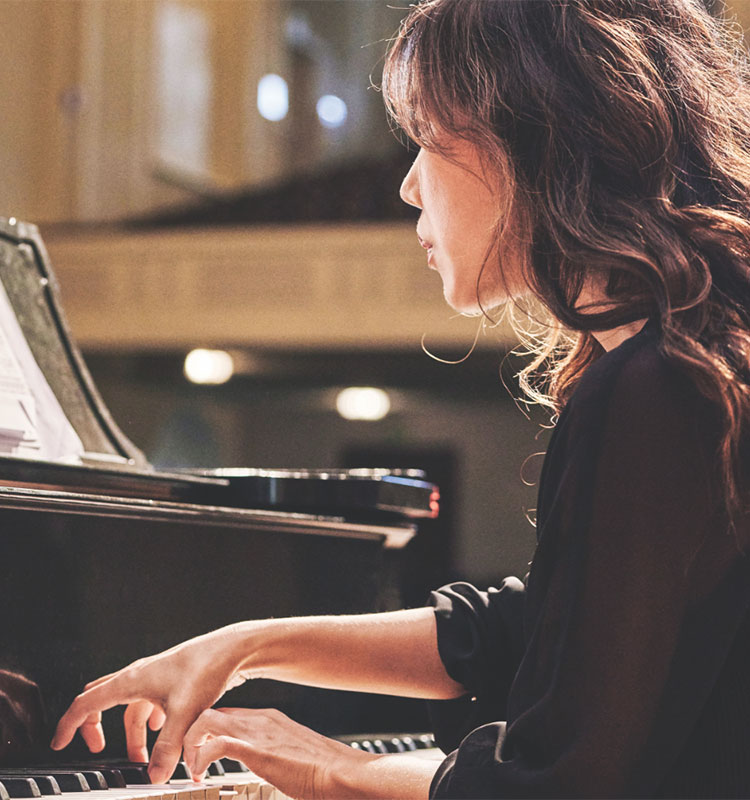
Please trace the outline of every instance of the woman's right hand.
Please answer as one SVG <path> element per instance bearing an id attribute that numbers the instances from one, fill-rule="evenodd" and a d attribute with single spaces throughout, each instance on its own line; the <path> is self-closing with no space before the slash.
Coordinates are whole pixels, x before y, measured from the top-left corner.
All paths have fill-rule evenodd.
<path id="1" fill-rule="evenodd" d="M 60 719 L 51 745 L 56 751 L 68 745 L 78 729 L 92 752 L 99 752 L 106 745 L 101 720 L 101 712 L 117 705 L 128 704 L 124 717 L 129 759 L 136 761 L 147 761 L 146 726 L 154 730 L 161 729 L 151 755 L 149 773 L 153 783 L 162 783 L 169 779 L 180 758 L 184 735 L 202 712 L 209 708 L 229 689 L 240 684 L 248 677 L 240 671 L 244 647 L 248 645 L 246 623 L 240 635 L 240 626 L 229 626 L 187 641 L 161 653 L 138 660 L 118 671 L 89 683 Z"/>

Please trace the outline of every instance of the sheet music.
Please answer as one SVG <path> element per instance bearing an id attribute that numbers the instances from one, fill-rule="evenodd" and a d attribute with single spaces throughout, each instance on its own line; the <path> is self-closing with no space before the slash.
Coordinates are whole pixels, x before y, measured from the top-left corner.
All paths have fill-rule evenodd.
<path id="1" fill-rule="evenodd" d="M 34 358 L 18 322 L 5 290 L 0 281 L 0 454 L 54 460 L 78 460 L 84 449 L 82 442 L 69 422 Z"/>

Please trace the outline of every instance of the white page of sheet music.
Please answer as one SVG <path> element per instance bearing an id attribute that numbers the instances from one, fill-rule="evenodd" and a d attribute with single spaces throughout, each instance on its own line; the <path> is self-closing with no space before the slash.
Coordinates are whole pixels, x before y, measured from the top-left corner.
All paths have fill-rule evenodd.
<path id="1" fill-rule="evenodd" d="M 84 451 L 83 444 L 67 418 L 34 358 L 16 317 L 4 288 L 0 281 L 0 454 L 56 460 L 77 460 Z"/>

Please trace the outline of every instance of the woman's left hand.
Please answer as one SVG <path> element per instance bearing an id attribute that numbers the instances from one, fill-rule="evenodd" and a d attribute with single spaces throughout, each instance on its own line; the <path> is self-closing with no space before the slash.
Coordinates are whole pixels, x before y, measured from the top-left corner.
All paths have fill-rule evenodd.
<path id="1" fill-rule="evenodd" d="M 258 775 L 292 798 L 316 798 L 337 796 L 341 787 L 341 777 L 352 774 L 375 757 L 371 754 L 359 751 L 323 736 L 295 722 L 276 709 L 256 709 L 221 708 L 205 710 L 188 730 L 183 743 L 185 760 L 194 779 L 201 779 L 211 762 L 225 756 L 242 762 Z"/>

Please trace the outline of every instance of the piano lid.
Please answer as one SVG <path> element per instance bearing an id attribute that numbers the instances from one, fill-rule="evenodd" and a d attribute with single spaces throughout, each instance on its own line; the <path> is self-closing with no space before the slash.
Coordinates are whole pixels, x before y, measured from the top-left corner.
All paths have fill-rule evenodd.
<path id="1" fill-rule="evenodd" d="M 334 509 L 345 518 L 436 518 L 439 510 L 439 489 L 427 481 L 424 471 L 415 469 L 273 469 L 222 468 L 207 470 L 190 470 L 190 474 L 226 480 L 227 486 L 220 491 L 225 503 L 233 506 L 271 509 L 281 507 L 307 514 L 325 514 L 327 509 Z"/>

